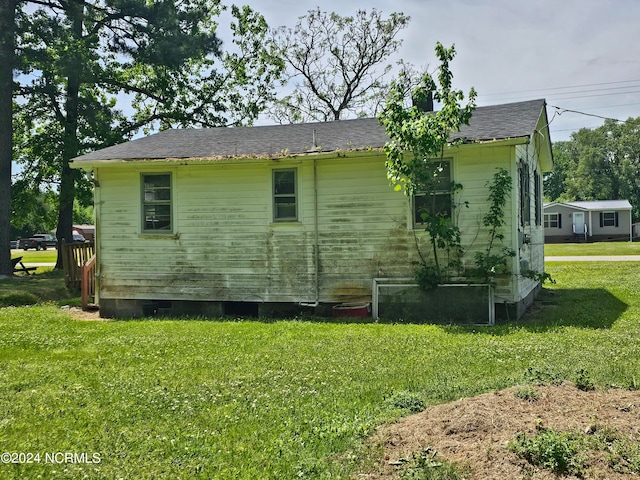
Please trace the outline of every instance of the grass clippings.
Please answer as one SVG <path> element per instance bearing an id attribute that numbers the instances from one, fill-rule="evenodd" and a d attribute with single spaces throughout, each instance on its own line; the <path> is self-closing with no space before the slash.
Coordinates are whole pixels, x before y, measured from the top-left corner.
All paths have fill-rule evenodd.
<path id="1" fill-rule="evenodd" d="M 573 432 L 588 435 L 605 428 L 619 437 L 628 439 L 627 444 L 636 445 L 640 442 L 640 392 L 617 389 L 586 391 L 579 390 L 572 384 L 566 383 L 559 386 L 538 386 L 539 398 L 533 403 L 514 394 L 520 387 L 511 388 L 428 408 L 423 412 L 403 418 L 397 422 L 381 427 L 370 442 L 382 445 L 384 453 L 380 461 L 369 471 L 361 473 L 357 478 L 375 480 L 402 478 L 404 467 L 398 459 L 412 457 L 415 453 L 430 449 L 437 452 L 437 458 L 471 470 L 465 479 L 506 479 L 529 478 L 539 480 L 557 480 L 557 472 L 550 468 L 532 464 L 511 450 L 508 445 L 520 435 L 534 437 L 542 431 Z M 576 474 L 568 473 L 561 478 L 568 480 L 579 479 L 586 480 L 619 480 L 639 477 L 629 467 L 630 459 L 616 458 L 613 452 L 594 449 L 587 452 L 580 472 Z"/>

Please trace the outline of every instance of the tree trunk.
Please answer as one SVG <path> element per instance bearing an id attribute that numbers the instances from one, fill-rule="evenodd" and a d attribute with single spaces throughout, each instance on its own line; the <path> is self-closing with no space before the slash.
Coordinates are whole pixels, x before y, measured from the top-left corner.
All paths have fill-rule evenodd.
<path id="1" fill-rule="evenodd" d="M 56 234 L 59 246 L 63 244 L 63 239 L 67 243 L 72 243 L 73 239 L 72 233 L 73 227 L 73 209 L 77 171 L 70 168 L 69 161 L 79 154 L 79 144 L 77 136 L 78 124 L 79 93 L 82 82 L 82 70 L 81 59 L 76 56 L 71 63 L 67 76 L 67 87 L 65 107 L 65 116 L 59 203 L 58 224 Z M 69 2 L 67 15 L 73 22 L 72 32 L 77 42 L 81 42 L 84 17 L 84 8 L 81 0 L 73 0 Z M 58 249 L 57 261 L 55 269 L 63 269 L 62 250 Z"/>
<path id="2" fill-rule="evenodd" d="M 15 22 L 16 0 L 1 0 L 0 5 L 0 200 L 0 250 L 0 276 L 9 276 L 13 273 L 11 264 L 10 241 L 11 197 L 12 140 L 13 133 L 12 106 L 13 70 L 15 51 Z"/>

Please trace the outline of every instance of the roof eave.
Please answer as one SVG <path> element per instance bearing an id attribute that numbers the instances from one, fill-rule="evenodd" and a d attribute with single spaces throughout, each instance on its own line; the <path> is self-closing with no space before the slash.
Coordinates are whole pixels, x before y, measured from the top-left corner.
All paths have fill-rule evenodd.
<path id="1" fill-rule="evenodd" d="M 308 158 L 334 158 L 364 156 L 377 156 L 385 154 L 382 147 L 372 147 L 359 149 L 326 151 L 312 151 L 293 154 L 275 155 L 244 155 L 209 157 L 187 157 L 147 158 L 120 158 L 77 160 L 70 162 L 71 168 L 90 170 L 96 168 L 129 166 L 133 164 L 168 164 L 175 165 L 241 163 L 245 164 L 258 163 L 262 163 L 265 161 L 277 161 L 285 159 Z"/>

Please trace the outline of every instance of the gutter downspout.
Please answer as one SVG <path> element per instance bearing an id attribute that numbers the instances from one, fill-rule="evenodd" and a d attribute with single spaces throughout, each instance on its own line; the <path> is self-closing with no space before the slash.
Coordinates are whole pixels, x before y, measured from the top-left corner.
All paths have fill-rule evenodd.
<path id="1" fill-rule="evenodd" d="M 99 305 L 100 290 L 101 284 L 100 238 L 99 233 L 101 230 L 100 226 L 101 212 L 101 207 L 102 203 L 101 198 L 101 191 L 98 172 L 99 168 L 92 168 L 94 191 L 94 251 L 96 258 L 94 293 L 94 304 Z"/>
<path id="2" fill-rule="evenodd" d="M 314 200 L 314 251 L 315 283 L 315 305 L 318 306 L 320 289 L 319 282 L 319 232 L 318 209 L 318 188 L 317 165 L 317 158 L 314 158 L 313 163 Z"/>

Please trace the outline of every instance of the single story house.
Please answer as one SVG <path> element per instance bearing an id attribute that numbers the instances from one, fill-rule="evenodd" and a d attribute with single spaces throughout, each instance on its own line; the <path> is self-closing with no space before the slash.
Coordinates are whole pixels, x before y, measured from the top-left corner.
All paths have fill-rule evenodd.
<path id="1" fill-rule="evenodd" d="M 632 222 L 632 206 L 628 200 L 606 200 L 602 201 L 588 201 L 554 202 L 544 204 L 544 222 L 545 242 L 550 243 L 573 242 L 620 241 L 632 241 L 633 237 Z"/>
<path id="2" fill-rule="evenodd" d="M 243 313 L 257 315 L 276 313 L 290 306 L 329 306 L 353 302 L 372 302 L 374 280 L 411 278 L 419 247 L 429 254 L 428 239 L 416 208 L 416 200 L 393 188 L 387 178 L 383 147 L 389 138 L 376 118 L 368 118 L 319 123 L 204 129 L 172 129 L 76 157 L 71 166 L 92 172 L 95 189 L 97 272 L 97 299 L 103 317 L 135 317 L 161 309 L 178 314 L 218 315 Z M 488 211 L 488 186 L 499 167 L 506 168 L 514 182 L 507 203 L 503 245 L 516 251 L 509 259 L 510 274 L 499 280 L 492 297 L 498 307 L 515 317 L 522 314 L 540 288 L 539 280 L 523 272 L 544 270 L 542 202 L 542 174 L 553 167 L 545 100 L 536 100 L 477 108 L 469 124 L 450 136 L 459 142 L 447 148 L 442 159 L 444 182 L 454 181 L 464 186 L 449 202 L 461 206 L 452 217 L 461 230 L 465 265 L 472 265 L 475 252 L 488 245 L 487 227 L 482 226 L 482 216 Z"/>

